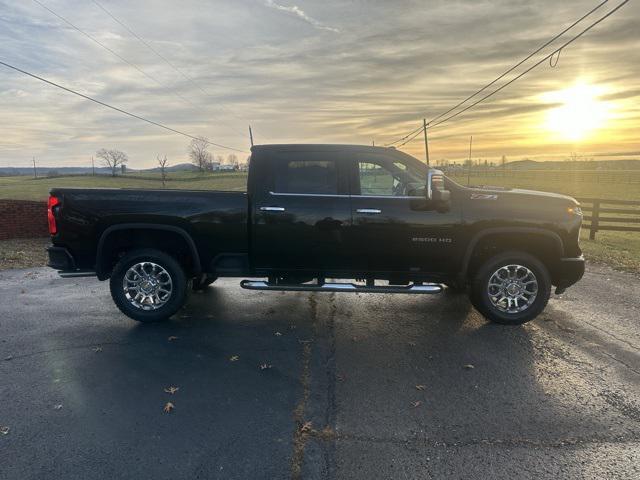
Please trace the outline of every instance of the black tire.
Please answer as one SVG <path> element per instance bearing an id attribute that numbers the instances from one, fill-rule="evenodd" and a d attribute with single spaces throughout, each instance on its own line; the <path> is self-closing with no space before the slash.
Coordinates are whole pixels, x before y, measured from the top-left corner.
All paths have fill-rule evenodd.
<path id="1" fill-rule="evenodd" d="M 187 280 L 184 270 L 175 258 L 164 252 L 153 249 L 138 249 L 127 253 L 117 262 L 110 278 L 110 289 L 113 300 L 121 312 L 134 320 L 142 322 L 155 322 L 165 320 L 175 314 L 183 305 L 186 300 L 187 292 Z M 146 307 L 138 307 L 129 300 L 123 286 L 124 277 L 128 270 L 135 265 L 144 262 L 151 262 L 164 269 L 170 278 L 171 284 L 171 292 L 164 304 L 154 309 L 145 310 Z"/>
<path id="2" fill-rule="evenodd" d="M 510 251 L 492 257 L 483 264 L 476 273 L 471 284 L 470 300 L 473 306 L 486 318 L 492 322 L 507 325 L 520 325 L 532 320 L 538 316 L 545 308 L 549 300 L 551 289 L 551 280 L 548 270 L 541 261 L 528 253 L 516 251 Z M 494 305 L 488 292 L 489 282 L 493 274 L 501 268 L 510 265 L 518 265 L 526 268 L 534 275 L 537 282 L 537 292 L 533 301 L 524 310 L 517 312 L 506 312 Z"/>
<path id="3" fill-rule="evenodd" d="M 218 278 L 218 277 L 206 274 L 203 274 L 194 278 L 192 281 L 192 291 L 202 291 L 215 282 Z"/>

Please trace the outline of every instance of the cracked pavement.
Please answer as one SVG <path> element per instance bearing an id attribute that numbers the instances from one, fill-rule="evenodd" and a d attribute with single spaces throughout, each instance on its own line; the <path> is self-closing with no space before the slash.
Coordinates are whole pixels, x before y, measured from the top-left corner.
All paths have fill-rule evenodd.
<path id="1" fill-rule="evenodd" d="M 261 292 L 240 290 L 236 279 L 218 281 L 204 293 L 193 294 L 185 308 L 166 324 L 139 325 L 120 314 L 110 300 L 107 284 L 91 278 L 62 279 L 48 269 L 0 271 L 0 425 L 10 429 L 0 437 L 0 479 L 73 478 L 222 478 L 226 479 L 273 478 L 413 478 L 640 478 L 640 282 L 636 276 L 590 265 L 583 281 L 553 300 L 537 320 L 519 328 L 488 324 L 462 295 L 448 293 L 432 296 Z M 170 414 L 162 412 L 168 401 L 176 406 Z M 172 396 L 163 390 L 169 386 L 180 387 Z"/>

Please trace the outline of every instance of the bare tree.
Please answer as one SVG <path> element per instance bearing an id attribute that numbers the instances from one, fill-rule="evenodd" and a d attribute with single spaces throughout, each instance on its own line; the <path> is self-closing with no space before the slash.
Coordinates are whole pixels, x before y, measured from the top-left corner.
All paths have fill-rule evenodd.
<path id="1" fill-rule="evenodd" d="M 168 160 L 165 154 L 162 158 L 160 155 L 157 155 L 157 162 L 160 168 L 161 178 L 163 188 L 165 188 L 166 184 L 167 175 L 166 171 L 166 167 L 168 163 Z"/>
<path id="2" fill-rule="evenodd" d="M 211 161 L 212 157 L 211 153 L 207 149 L 209 145 L 209 141 L 204 137 L 199 137 L 192 140 L 189 146 L 188 150 L 189 156 L 193 164 L 197 166 L 202 173 Z"/>
<path id="3" fill-rule="evenodd" d="M 238 166 L 238 156 L 232 153 L 227 156 L 227 163 L 233 165 L 237 168 Z"/>
<path id="4" fill-rule="evenodd" d="M 118 166 L 122 167 L 124 165 L 129 161 L 128 157 L 126 153 L 115 149 L 109 150 L 103 148 L 99 150 L 96 154 L 97 157 L 102 160 L 103 164 L 108 167 L 112 169 L 112 176 L 115 178 Z"/>

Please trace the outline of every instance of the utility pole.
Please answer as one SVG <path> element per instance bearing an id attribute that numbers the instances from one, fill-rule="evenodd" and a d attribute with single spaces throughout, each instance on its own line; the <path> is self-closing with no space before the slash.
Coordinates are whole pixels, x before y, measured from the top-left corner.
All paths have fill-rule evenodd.
<path id="1" fill-rule="evenodd" d="M 468 179 L 467 186 L 471 185 L 470 184 L 471 163 L 472 143 L 473 136 L 470 136 L 469 152 L 468 165 Z"/>
<path id="2" fill-rule="evenodd" d="M 251 126 L 249 124 L 249 131 L 251 147 L 255 146 L 254 145 L 252 130 Z"/>
<path id="3" fill-rule="evenodd" d="M 37 172 L 35 156 L 34 155 L 33 160 L 34 177 L 35 178 L 37 178 Z"/>
<path id="4" fill-rule="evenodd" d="M 91 159 L 92 163 L 92 176 L 95 176 L 95 171 L 94 158 L 92 155 Z"/>
<path id="5" fill-rule="evenodd" d="M 376 147 L 375 146 L 375 140 L 372 140 L 372 146 Z"/>
<path id="6" fill-rule="evenodd" d="M 423 118 L 423 123 L 424 139 L 425 147 L 426 163 L 429 168 L 430 163 L 429 154 L 428 143 L 427 132 L 427 128 L 426 119 Z"/>

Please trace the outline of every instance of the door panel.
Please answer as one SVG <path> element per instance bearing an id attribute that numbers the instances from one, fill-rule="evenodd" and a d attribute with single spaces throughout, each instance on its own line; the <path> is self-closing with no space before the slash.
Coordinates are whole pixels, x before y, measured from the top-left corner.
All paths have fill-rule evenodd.
<path id="1" fill-rule="evenodd" d="M 344 233 L 351 223 L 350 202 L 348 196 L 315 196 L 270 194 L 270 198 L 266 198 L 256 206 L 254 228 L 254 260 L 257 268 L 289 270 L 287 269 L 323 271 L 340 268 L 344 260 Z M 279 207 L 283 211 L 263 210 L 264 207 Z"/>
<path id="2" fill-rule="evenodd" d="M 353 267 L 358 270 L 371 271 L 389 271 L 419 273 L 429 272 L 442 273 L 455 268 L 451 260 L 456 255 L 458 230 L 460 223 L 460 212 L 453 208 L 450 212 L 442 213 L 426 209 L 426 201 L 421 198 L 352 196 L 353 219 L 352 234 L 350 238 L 352 244 L 351 249 L 354 253 Z M 368 213 L 373 211 L 381 213 Z"/>
<path id="3" fill-rule="evenodd" d="M 347 177 L 343 176 L 341 163 L 333 160 L 328 161 L 307 152 L 302 158 L 299 154 L 283 155 L 272 163 L 273 178 L 271 184 L 274 191 L 265 192 L 254 201 L 252 247 L 255 268 L 261 270 L 294 270 L 321 273 L 343 268 L 346 252 L 344 245 L 344 236 L 351 224 L 351 211 Z"/>
<path id="4" fill-rule="evenodd" d="M 456 262 L 452 260 L 457 256 L 461 213 L 454 199 L 451 210 L 443 213 L 433 210 L 423 196 L 410 196 L 420 184 L 420 179 L 410 165 L 399 165 L 400 161 L 396 158 L 389 158 L 379 155 L 363 155 L 355 157 L 351 163 L 350 187 L 352 193 L 351 202 L 353 223 L 349 237 L 349 249 L 352 253 L 351 265 L 353 269 L 364 272 L 392 272 L 416 274 L 431 273 L 442 274 L 456 269 Z"/>

